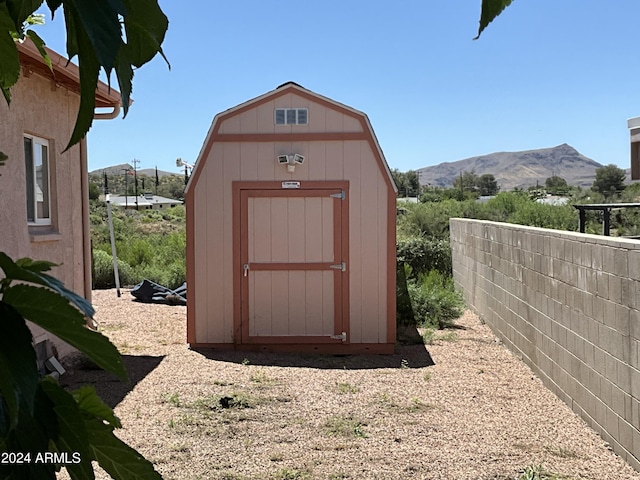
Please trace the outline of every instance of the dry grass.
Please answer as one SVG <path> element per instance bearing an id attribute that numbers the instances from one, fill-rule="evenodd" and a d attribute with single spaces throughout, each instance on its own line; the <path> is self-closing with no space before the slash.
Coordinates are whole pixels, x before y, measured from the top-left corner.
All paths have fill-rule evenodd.
<path id="1" fill-rule="evenodd" d="M 185 307 L 136 304 L 126 292 L 118 300 L 113 290 L 93 292 L 100 326 L 121 350 L 133 373 L 134 387 L 118 387 L 118 382 L 81 369 L 69 376 L 69 382 L 93 382 L 113 405 L 124 426 L 118 435 L 151 460 L 165 479 L 281 480 L 298 479 L 516 479 L 537 469 L 551 478 L 576 479 L 640 479 L 640 475 L 609 450 L 602 440 L 548 390 L 524 365 L 495 340 L 489 329 L 470 312 L 460 318 L 455 332 L 438 332 L 427 351 L 424 346 L 400 347 L 396 355 L 384 357 L 331 357 L 255 353 L 215 353 L 207 355 L 189 350 L 185 344 Z M 430 354 L 436 365 L 427 366 Z"/>

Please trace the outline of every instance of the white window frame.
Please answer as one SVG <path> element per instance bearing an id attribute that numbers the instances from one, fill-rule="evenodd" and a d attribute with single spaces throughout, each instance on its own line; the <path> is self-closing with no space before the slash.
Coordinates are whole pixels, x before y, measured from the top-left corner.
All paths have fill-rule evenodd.
<path id="1" fill-rule="evenodd" d="M 25 180 L 26 194 L 25 198 L 27 205 L 27 219 L 28 225 L 51 225 L 52 221 L 51 194 L 51 160 L 49 144 L 48 140 L 29 134 L 24 134 L 23 139 L 25 151 Z M 41 163 L 44 168 L 39 169 L 46 174 L 46 178 L 41 179 L 43 188 L 38 184 L 37 163 Z M 30 142 L 31 152 L 27 151 L 28 145 Z M 42 200 L 39 201 L 38 195 L 42 196 Z M 40 209 L 38 203 L 42 203 Z"/>
<path id="2" fill-rule="evenodd" d="M 278 126 L 287 125 L 308 125 L 309 121 L 309 117 L 308 108 L 276 108 L 274 111 L 274 124 Z M 285 118 L 283 122 L 278 121 L 278 113 Z M 306 120 L 303 124 L 301 121 L 301 112 L 304 112 L 304 119 Z"/>

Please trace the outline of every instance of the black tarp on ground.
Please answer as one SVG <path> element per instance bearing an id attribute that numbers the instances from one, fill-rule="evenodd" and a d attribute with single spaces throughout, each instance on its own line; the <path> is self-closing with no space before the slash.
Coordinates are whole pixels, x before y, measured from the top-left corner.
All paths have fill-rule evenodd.
<path id="1" fill-rule="evenodd" d="M 145 279 L 132 289 L 131 293 L 135 298 L 138 301 L 146 303 L 160 303 L 172 305 L 186 305 L 187 288 L 186 283 L 174 290 L 165 287 L 149 280 Z"/>

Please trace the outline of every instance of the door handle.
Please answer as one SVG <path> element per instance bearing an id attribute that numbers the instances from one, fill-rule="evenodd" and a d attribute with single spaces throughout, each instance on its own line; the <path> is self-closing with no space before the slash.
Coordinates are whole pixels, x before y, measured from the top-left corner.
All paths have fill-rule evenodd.
<path id="1" fill-rule="evenodd" d="M 243 276 L 246 277 L 248 276 L 249 266 L 249 264 L 244 264 L 243 269 Z"/>

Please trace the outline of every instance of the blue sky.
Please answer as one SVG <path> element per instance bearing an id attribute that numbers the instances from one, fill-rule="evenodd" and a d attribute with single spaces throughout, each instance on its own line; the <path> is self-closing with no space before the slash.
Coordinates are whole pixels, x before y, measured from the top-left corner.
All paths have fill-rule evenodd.
<path id="1" fill-rule="evenodd" d="M 172 65 L 170 71 L 159 56 L 134 74 L 133 106 L 125 120 L 96 121 L 89 135 L 89 166 L 91 170 L 139 159 L 139 167 L 179 172 L 174 163 L 177 156 L 194 163 L 215 114 L 271 90 L 284 82 L 294 81 L 311 90 L 367 113 L 390 166 L 404 171 L 499 151 L 515 151 L 550 147 L 566 143 L 599 163 L 629 168 L 629 135 L 625 120 L 640 115 L 640 68 L 637 45 L 640 4 L 637 0 L 598 1 L 594 0 L 516 0 L 475 42 L 481 0 L 379 2 L 355 0 L 295 1 L 236 0 L 224 2 L 159 0 L 171 23 L 163 48 Z M 64 33 L 61 11 L 52 22 L 46 9 L 48 24 L 39 31 L 49 47 L 64 54 Z"/>

